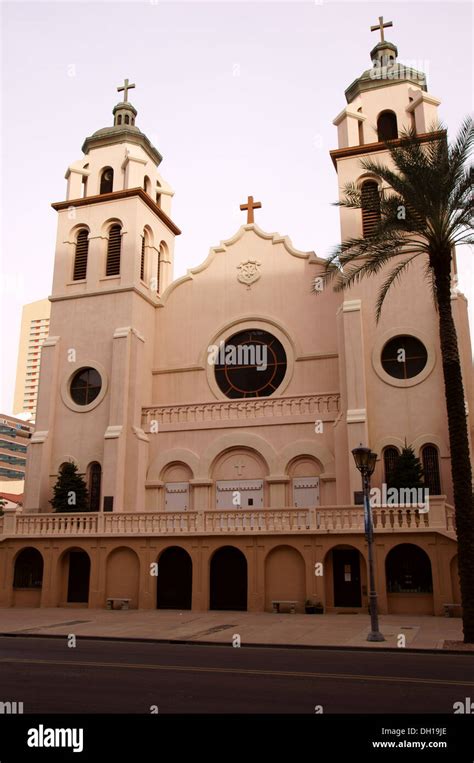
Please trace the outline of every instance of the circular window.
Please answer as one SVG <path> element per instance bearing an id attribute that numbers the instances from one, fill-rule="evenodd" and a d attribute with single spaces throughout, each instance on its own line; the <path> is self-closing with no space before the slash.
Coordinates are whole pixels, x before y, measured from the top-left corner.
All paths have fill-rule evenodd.
<path id="1" fill-rule="evenodd" d="M 414 377 L 421 373 L 427 364 L 428 354 L 426 348 L 420 340 L 412 336 L 406 335 L 402 335 L 390 339 L 384 346 L 381 355 L 381 363 L 383 368 L 387 374 L 396 379 L 409 379 Z"/>
<path id="2" fill-rule="evenodd" d="M 98 371 L 93 368 L 83 368 L 76 373 L 72 378 L 70 385 L 70 394 L 73 401 L 78 405 L 88 405 L 96 399 L 100 392 L 102 387 L 102 380 Z"/>
<path id="3" fill-rule="evenodd" d="M 219 346 L 215 362 L 215 377 L 220 390 L 229 398 L 244 398 L 269 396 L 279 387 L 285 375 L 287 366 L 286 354 L 283 346 L 279 340 L 268 332 L 259 330 L 247 330 L 235 334 Z"/>

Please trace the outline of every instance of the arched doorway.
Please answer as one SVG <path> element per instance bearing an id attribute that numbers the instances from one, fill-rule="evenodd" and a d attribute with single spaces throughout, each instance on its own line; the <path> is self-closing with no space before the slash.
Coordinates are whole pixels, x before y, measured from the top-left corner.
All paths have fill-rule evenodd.
<path id="1" fill-rule="evenodd" d="M 90 565 L 90 559 L 88 554 L 84 551 L 77 549 L 68 552 L 68 555 L 67 603 L 88 603 L 89 597 Z"/>
<path id="2" fill-rule="evenodd" d="M 140 566 L 139 559 L 136 553 L 133 549 L 126 547 L 121 547 L 113 550 L 108 556 L 106 562 L 106 576 L 105 599 L 112 598 L 126 598 L 130 599 L 130 608 L 138 608 L 139 592 L 139 580 Z"/>
<path id="3" fill-rule="evenodd" d="M 99 193 L 102 194 L 111 193 L 113 190 L 114 172 L 111 167 L 106 167 L 101 171 L 100 182 L 100 189 Z"/>
<path id="4" fill-rule="evenodd" d="M 13 601 L 13 606 L 39 607 L 40 605 L 43 575 L 43 558 L 40 552 L 36 549 L 32 547 L 28 547 L 21 550 L 16 558 L 14 566 L 14 577 L 13 586 L 14 590 Z"/>
<path id="5" fill-rule="evenodd" d="M 380 113 L 377 120 L 377 125 L 378 141 L 392 140 L 398 138 L 398 130 L 396 114 L 390 110 L 385 110 Z"/>
<path id="6" fill-rule="evenodd" d="M 265 611 L 272 611 L 272 600 L 297 601 L 297 612 L 304 612 L 306 596 L 305 569 L 304 560 L 299 551 L 289 546 L 280 546 L 271 550 L 265 560 Z"/>
<path id="7" fill-rule="evenodd" d="M 393 614 L 433 614 L 433 590 L 431 564 L 428 554 L 421 548 L 414 544 L 399 544 L 390 550 L 385 562 L 388 604 L 388 613 Z"/>
<path id="8" fill-rule="evenodd" d="M 335 607 L 357 608 L 363 606 L 362 587 L 366 583 L 365 576 L 365 567 L 363 559 L 358 549 L 348 545 L 339 545 L 328 552 L 324 565 L 326 581 L 326 592 L 327 600 Z"/>
<path id="9" fill-rule="evenodd" d="M 210 567 L 210 610 L 224 610 L 247 611 L 247 561 L 243 553 L 235 547 L 226 546 L 217 550 L 212 557 Z"/>
<path id="10" fill-rule="evenodd" d="M 216 489 L 215 502 L 216 508 L 224 510 L 251 509 L 262 509 L 265 505 L 265 477 L 268 472 L 265 462 L 259 453 L 249 448 L 233 448 L 220 453 L 212 466 L 212 476 Z"/>
<path id="11" fill-rule="evenodd" d="M 163 551 L 158 560 L 157 593 L 157 609 L 191 609 L 192 603 L 192 561 L 190 555 L 181 547 L 172 546 Z"/>
<path id="12" fill-rule="evenodd" d="M 291 478 L 289 500 L 288 506 L 293 506 L 299 508 L 313 508 L 320 505 L 320 474 L 324 471 L 321 465 L 313 456 L 299 455 L 288 465 L 288 473 Z"/>

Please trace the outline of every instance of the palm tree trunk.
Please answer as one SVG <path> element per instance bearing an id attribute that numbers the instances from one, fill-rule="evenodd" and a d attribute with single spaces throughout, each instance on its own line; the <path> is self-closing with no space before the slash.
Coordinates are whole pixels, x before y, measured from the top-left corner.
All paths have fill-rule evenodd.
<path id="1" fill-rule="evenodd" d="M 433 267 L 435 279 L 439 321 L 439 331 L 447 410 L 456 526 L 458 545 L 458 560 L 461 595 L 463 611 L 463 627 L 465 643 L 474 643 L 474 502 L 467 421 L 463 384 L 456 331 L 451 308 L 451 278 L 450 269 L 444 263 L 449 262 L 450 258 L 440 258 Z"/>

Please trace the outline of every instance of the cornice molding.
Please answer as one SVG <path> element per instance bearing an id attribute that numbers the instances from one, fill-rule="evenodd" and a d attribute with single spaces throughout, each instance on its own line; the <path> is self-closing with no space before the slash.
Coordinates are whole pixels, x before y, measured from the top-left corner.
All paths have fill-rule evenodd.
<path id="1" fill-rule="evenodd" d="M 335 168 L 337 168 L 337 161 L 341 159 L 348 158 L 359 155 L 384 151 L 388 151 L 392 147 L 397 147 L 401 145 L 403 139 L 398 139 L 387 142 L 378 142 L 335 149 L 329 152 Z M 446 130 L 440 130 L 432 132 L 420 134 L 416 136 L 420 142 L 426 142 L 432 139 L 438 139 L 446 136 Z"/>
<path id="2" fill-rule="evenodd" d="M 267 233 L 254 223 L 241 226 L 231 238 L 222 241 L 217 245 L 210 248 L 208 256 L 204 261 L 194 268 L 188 269 L 186 274 L 172 282 L 167 288 L 161 297 L 164 304 L 171 294 L 178 286 L 187 281 L 193 280 L 193 276 L 200 273 L 208 268 L 218 254 L 227 252 L 229 248 L 239 241 L 247 232 L 252 232 L 259 237 L 265 240 L 269 240 L 273 245 L 282 244 L 287 252 L 293 256 L 302 259 L 306 259 L 311 264 L 317 264 L 326 265 L 326 260 L 317 256 L 314 251 L 308 251 L 306 252 L 296 249 L 288 236 L 283 236 L 277 232 Z"/>
<path id="3" fill-rule="evenodd" d="M 139 197 L 150 209 L 166 226 L 170 231 L 176 235 L 180 235 L 181 231 L 176 225 L 142 188 L 136 187 L 137 188 L 126 189 L 105 194 L 102 194 L 52 203 L 51 207 L 57 211 L 100 203 L 104 203 L 118 201 L 126 198 Z"/>

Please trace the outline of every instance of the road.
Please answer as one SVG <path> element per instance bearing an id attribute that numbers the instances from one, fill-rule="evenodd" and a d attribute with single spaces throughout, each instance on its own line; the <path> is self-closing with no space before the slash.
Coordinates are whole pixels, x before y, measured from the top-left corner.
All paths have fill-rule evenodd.
<path id="1" fill-rule="evenodd" d="M 160 713 L 293 713 L 314 714 L 317 709 L 326 713 L 453 713 L 453 703 L 474 696 L 474 660 L 472 655 L 431 654 L 403 652 L 392 653 L 326 649 L 322 650 L 189 645 L 81 640 L 78 636 L 76 647 L 70 648 L 66 639 L 2 637 L 0 641 L 0 702 L 11 701 L 24 702 L 24 713 L 150 713 L 152 706 Z"/>

